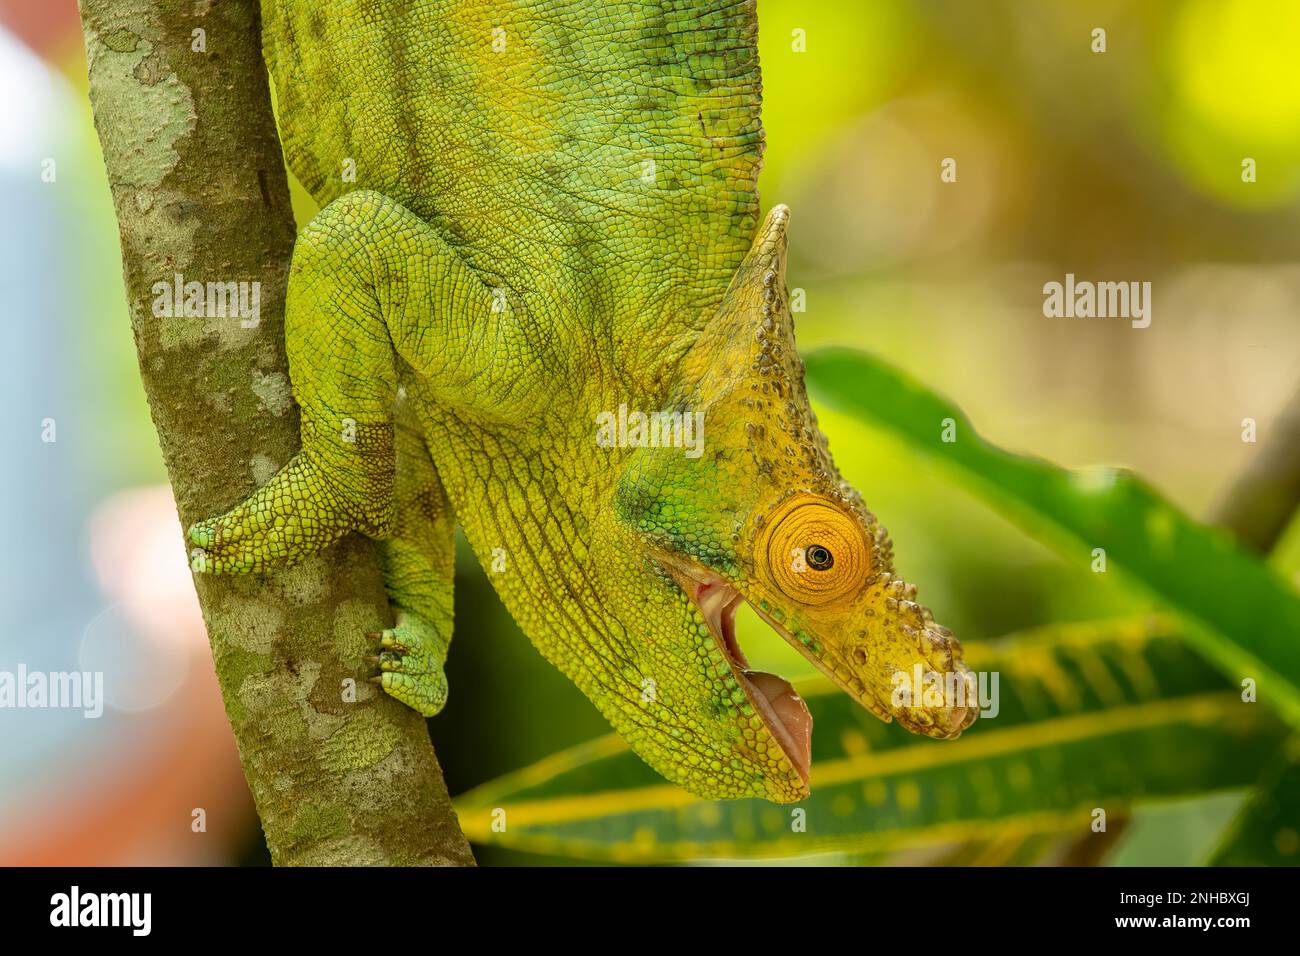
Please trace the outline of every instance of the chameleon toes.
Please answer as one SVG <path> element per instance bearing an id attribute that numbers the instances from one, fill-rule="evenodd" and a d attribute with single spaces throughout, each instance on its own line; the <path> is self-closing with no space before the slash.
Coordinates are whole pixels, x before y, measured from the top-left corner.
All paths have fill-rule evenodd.
<path id="1" fill-rule="evenodd" d="M 197 523 L 188 530 L 190 543 L 204 552 L 202 560 L 192 563 L 196 570 L 212 573 L 235 573 L 265 570 L 268 566 L 291 555 L 305 534 L 301 522 L 292 516 L 278 516 L 255 508 L 246 503 L 223 515 Z"/>
<path id="2" fill-rule="evenodd" d="M 191 546 L 201 551 L 199 559 L 191 561 L 192 568 L 197 572 L 216 573 L 233 573 L 256 570 L 259 550 L 248 541 L 253 530 L 249 523 L 229 520 L 233 513 L 195 523 L 188 529 L 187 536 Z"/>
<path id="3" fill-rule="evenodd" d="M 367 660 L 378 665 L 379 673 L 369 678 L 387 693 L 426 717 L 431 717 L 443 710 L 448 694 L 448 685 L 443 668 L 448 643 L 427 622 L 410 615 L 401 615 L 397 626 L 382 632 L 379 638 L 381 649 L 378 655 L 370 655 Z"/>
<path id="4" fill-rule="evenodd" d="M 300 453 L 252 495 L 225 513 L 193 524 L 188 532 L 189 541 L 204 553 L 190 563 L 196 571 L 211 573 L 263 572 L 278 566 L 288 566 L 322 550 L 350 530 L 369 530 L 377 524 L 359 508 L 347 506 L 348 497 L 337 489 L 346 484 L 332 478 L 309 457 Z M 375 510 L 383 512 L 382 504 Z"/>

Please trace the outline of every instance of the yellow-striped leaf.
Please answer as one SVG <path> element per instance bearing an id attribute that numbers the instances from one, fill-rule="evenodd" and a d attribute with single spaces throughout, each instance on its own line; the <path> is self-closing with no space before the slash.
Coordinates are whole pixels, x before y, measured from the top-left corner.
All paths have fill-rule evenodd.
<path id="1" fill-rule="evenodd" d="M 609 735 L 468 792 L 456 802 L 461 823 L 471 840 L 578 858 L 645 862 L 764 856 L 800 856 L 830 852 L 870 855 L 992 841 L 1010 849 L 1041 835 L 1086 837 L 1101 811 L 1119 820 L 1137 802 L 1252 785 L 1278 752 L 1285 726 L 1264 706 L 1243 702 L 1237 688 L 1192 650 L 1166 620 L 1146 619 L 1048 628 L 987 646 L 971 645 L 966 656 L 975 670 L 998 673 L 998 715 L 982 718 L 957 742 L 936 742 L 879 722 L 841 693 L 818 681 L 801 687 L 814 714 L 812 797 L 797 806 L 778 806 L 757 800 L 704 802 L 665 782 Z"/>

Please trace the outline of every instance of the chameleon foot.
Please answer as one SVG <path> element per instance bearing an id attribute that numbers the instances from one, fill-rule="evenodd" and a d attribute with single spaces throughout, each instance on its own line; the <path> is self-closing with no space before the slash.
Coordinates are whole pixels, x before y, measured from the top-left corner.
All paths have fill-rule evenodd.
<path id="1" fill-rule="evenodd" d="M 187 533 L 191 544 L 202 551 L 191 562 L 193 570 L 210 573 L 262 572 L 276 566 L 291 564 L 323 550 L 349 530 L 368 530 L 365 517 L 344 504 L 345 497 L 308 458 L 299 455 L 249 498 L 226 513 L 194 524 Z"/>
<path id="2" fill-rule="evenodd" d="M 379 665 L 380 673 L 370 678 L 371 682 L 379 685 L 387 693 L 426 717 L 432 717 L 441 711 L 447 700 L 448 686 L 443 667 L 446 657 L 447 643 L 429 623 L 416 616 L 399 613 L 396 627 L 368 635 L 379 644 L 380 652 L 368 660 Z"/>

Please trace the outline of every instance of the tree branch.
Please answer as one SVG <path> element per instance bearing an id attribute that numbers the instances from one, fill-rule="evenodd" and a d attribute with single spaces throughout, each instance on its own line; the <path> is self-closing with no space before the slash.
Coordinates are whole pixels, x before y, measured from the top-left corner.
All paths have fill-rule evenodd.
<path id="1" fill-rule="evenodd" d="M 260 49 L 260 18 L 256 0 L 204 3 L 146 0 L 81 0 L 93 110 L 118 216 L 128 300 L 144 385 L 183 524 L 226 510 L 268 477 L 298 449 L 298 414 L 290 393 L 282 332 L 284 295 L 295 229 Z M 472 864 L 422 718 L 366 683 L 366 633 L 387 625 L 389 613 L 373 546 L 351 537 L 324 555 L 283 573 L 232 578 L 195 576 L 222 692 L 273 859 L 277 864 Z M 156 317 L 154 283 L 173 283 L 178 272 L 185 282 L 261 282 L 260 323 L 232 316 Z"/>
<path id="2" fill-rule="evenodd" d="M 1260 450 L 1250 465 L 1239 475 L 1213 510 L 1209 520 L 1231 530 L 1247 548 L 1262 554 L 1271 552 L 1291 521 L 1300 503 L 1300 391 L 1297 391 L 1270 430 L 1271 438 Z"/>

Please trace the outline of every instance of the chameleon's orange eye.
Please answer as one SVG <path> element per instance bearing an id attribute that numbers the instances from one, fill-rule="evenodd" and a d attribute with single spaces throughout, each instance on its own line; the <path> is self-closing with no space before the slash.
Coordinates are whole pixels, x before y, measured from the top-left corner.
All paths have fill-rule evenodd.
<path id="1" fill-rule="evenodd" d="M 825 605 L 853 597 L 860 590 L 870 570 L 870 555 L 865 538 L 858 522 L 842 509 L 815 495 L 802 494 L 783 502 L 770 517 L 759 543 L 760 564 L 766 565 L 777 588 L 787 596 L 805 605 Z"/>

